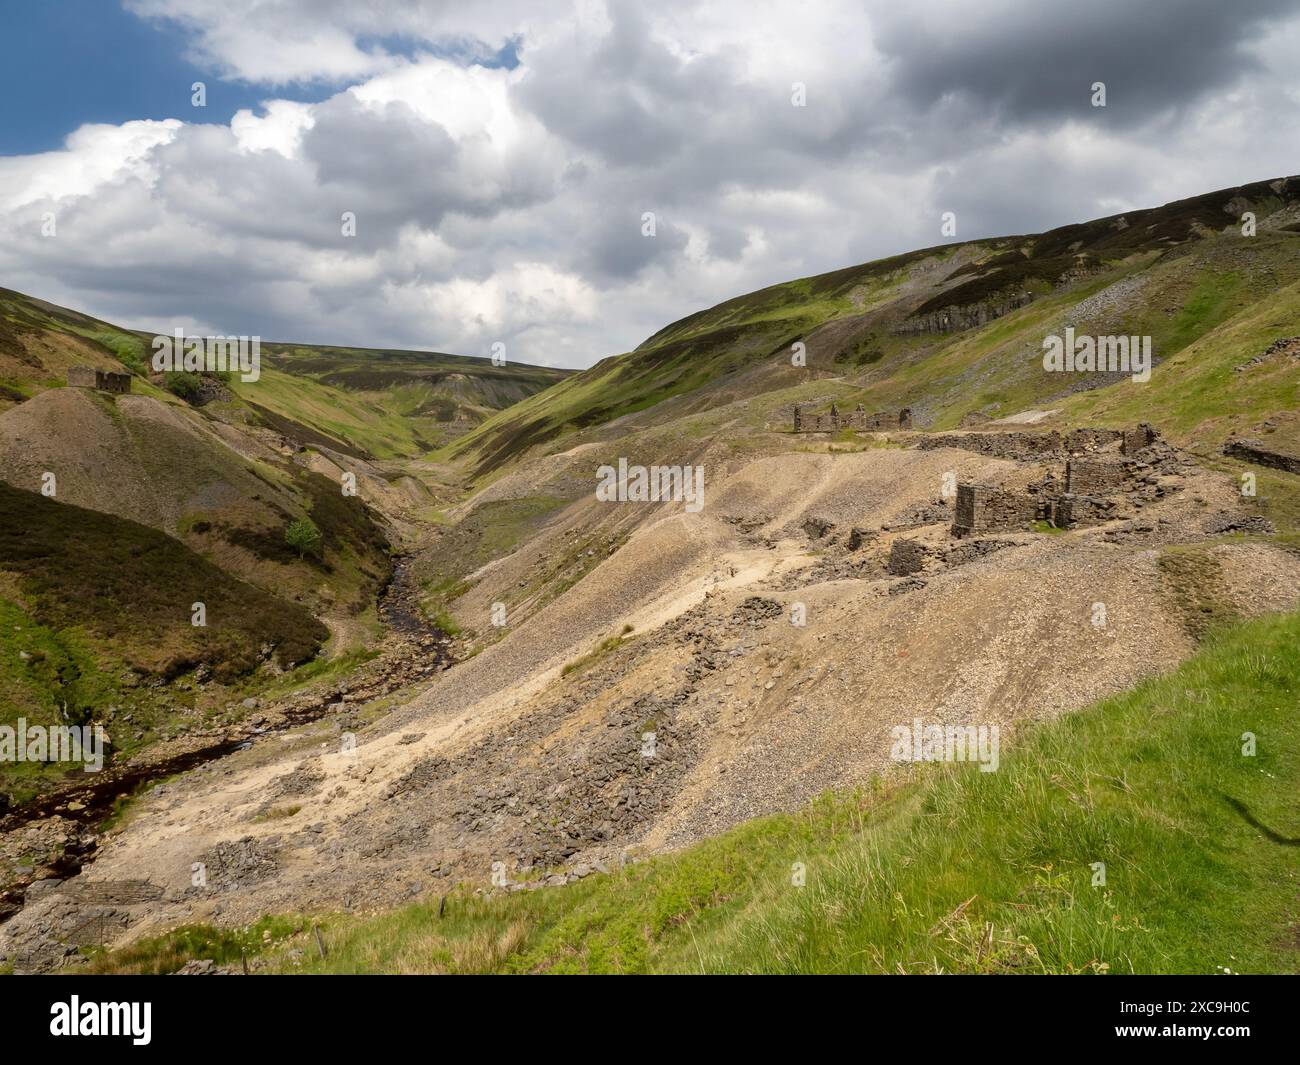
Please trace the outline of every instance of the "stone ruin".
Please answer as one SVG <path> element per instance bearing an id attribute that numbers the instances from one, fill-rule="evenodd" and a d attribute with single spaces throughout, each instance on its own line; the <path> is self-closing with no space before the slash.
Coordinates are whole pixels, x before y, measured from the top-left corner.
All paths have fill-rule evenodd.
<path id="1" fill-rule="evenodd" d="M 1038 518 L 1039 508 L 1036 501 L 1029 496 L 987 484 L 958 484 L 952 531 L 953 537 L 962 538 L 984 532 L 1005 531 L 1016 529 Z"/>
<path id="2" fill-rule="evenodd" d="M 120 373 L 81 366 L 68 368 L 67 377 L 67 387 L 88 388 L 114 394 L 126 394 L 131 392 L 132 378 L 129 373 Z"/>
<path id="3" fill-rule="evenodd" d="M 1031 526 L 1043 522 L 1064 529 L 1120 523 L 1100 533 L 1107 542 L 1127 542 L 1157 528 L 1157 522 L 1141 514 L 1144 508 L 1184 489 L 1183 475 L 1196 469 L 1190 458 L 1161 438 L 1159 432 L 1146 423 L 1126 429 L 1083 428 L 1067 432 L 1021 432 L 950 434 L 944 445 L 959 447 L 963 441 L 974 441 L 973 451 L 1013 458 L 1020 469 L 1010 483 L 958 482 L 954 498 L 914 503 L 876 529 L 851 528 L 844 550 L 818 560 L 813 571 L 819 580 L 884 576 L 893 578 L 887 590 L 890 597 L 924 587 L 929 574 L 970 563 L 993 553 L 1034 543 Z M 802 524 L 804 535 L 823 546 L 842 543 L 831 518 L 809 515 Z M 1212 531 L 1264 531 L 1268 523 L 1225 513 Z M 919 433 L 908 442 L 924 449 L 931 436 Z M 879 543 L 883 534 L 890 534 L 882 549 Z"/>
<path id="4" fill-rule="evenodd" d="M 1166 492 L 1155 475 L 1168 469 L 1175 460 L 1175 453 L 1154 428 L 1145 424 L 1126 430 L 1080 429 L 1066 434 L 1046 433 L 969 434 L 961 439 L 977 438 L 971 450 L 1002 457 L 1033 458 L 1066 455 L 1064 484 L 1053 473 L 1019 490 L 984 484 L 958 484 L 951 533 L 958 539 L 986 532 L 1011 531 L 1036 521 L 1046 521 L 1060 528 L 1096 525 L 1117 517 L 1125 500 L 1138 507 Z M 1113 450 L 1099 454 L 1103 446 Z"/>
<path id="5" fill-rule="evenodd" d="M 1128 473 L 1123 463 L 1102 458 L 1071 458 L 1066 464 L 1065 494 L 1102 495 L 1121 489 L 1127 477 Z"/>
<path id="6" fill-rule="evenodd" d="M 895 576 L 910 576 L 923 570 L 927 552 L 923 544 L 913 539 L 900 538 L 892 543 L 887 566 L 888 574 Z"/>
<path id="7" fill-rule="evenodd" d="M 1100 524 L 1118 517 L 1124 499 L 1137 508 L 1166 492 L 1156 475 L 1176 465 L 1176 454 L 1151 425 L 1146 423 L 1123 429 L 1085 427 L 1072 430 L 963 432 L 920 435 L 915 444 L 919 449 L 958 448 L 993 457 L 1023 461 L 1064 460 L 1064 482 L 1051 472 L 1037 482 L 1016 490 L 989 484 L 970 483 L 958 485 L 950 533 L 959 539 L 987 532 L 1015 531 L 1039 520 L 1063 528 Z M 845 416 L 833 402 L 827 414 L 805 415 L 799 405 L 793 407 L 793 432 L 833 432 L 845 428 L 864 430 L 911 429 L 911 409 L 867 414 L 862 404 Z M 898 576 L 917 572 L 924 554 L 922 546 L 908 541 L 896 545 L 897 557 L 891 554 L 890 571 Z"/>
<path id="8" fill-rule="evenodd" d="M 904 408 L 897 412 L 879 412 L 868 414 L 862 404 L 858 404 L 853 413 L 841 414 L 833 402 L 828 413 L 804 415 L 800 406 L 796 404 L 793 409 L 793 432 L 836 432 L 843 428 L 861 431 L 877 431 L 904 430 L 912 428 L 911 409 Z"/>

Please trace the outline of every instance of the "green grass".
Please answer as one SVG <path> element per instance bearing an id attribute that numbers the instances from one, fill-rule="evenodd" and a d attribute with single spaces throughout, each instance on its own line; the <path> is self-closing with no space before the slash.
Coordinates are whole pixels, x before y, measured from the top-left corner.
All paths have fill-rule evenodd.
<path id="1" fill-rule="evenodd" d="M 621 645 L 625 639 L 632 631 L 632 626 L 624 626 L 622 633 L 610 636 L 598 642 L 589 653 L 564 665 L 561 670 L 561 676 L 568 676 L 573 673 L 583 671 L 603 659 L 611 652 Z"/>
<path id="2" fill-rule="evenodd" d="M 378 657 L 381 651 L 373 648 L 357 648 L 330 658 L 315 658 L 284 674 L 260 691 L 264 698 L 283 698 L 309 684 L 317 684 L 325 680 L 346 675 L 358 667 Z"/>
<path id="3" fill-rule="evenodd" d="M 324 959 L 307 931 L 290 937 L 267 959 L 273 969 L 310 972 L 1185 973 L 1300 971 L 1300 729 L 1300 615 L 1268 618 L 1219 633 L 1177 671 L 1004 743 L 999 771 L 985 774 L 970 766 L 934 766 L 913 775 L 901 772 L 859 794 L 827 797 L 799 813 L 755 820 L 695 846 L 558 888 L 480 896 L 463 887 L 445 899 L 420 903 L 368 918 L 337 917 L 323 921 Z M 1256 754 L 1243 756 L 1243 733 L 1255 736 Z M 1105 884 L 1096 884 L 1095 862 L 1105 865 Z M 151 950 L 173 951 L 165 936 Z"/>
<path id="4" fill-rule="evenodd" d="M 269 344 L 262 346 L 266 362 L 258 382 L 232 382 L 240 398 L 257 406 L 263 419 L 312 443 L 312 434 L 321 434 L 316 441 L 341 450 L 355 450 L 384 459 L 417 455 L 442 444 L 451 420 L 476 422 L 565 378 L 567 371 L 523 365 L 493 366 L 487 359 L 431 353 L 382 351 Z"/>
<path id="5" fill-rule="evenodd" d="M 241 929 L 219 929 L 205 925 L 189 925 L 172 931 L 164 936 L 143 940 L 111 955 L 92 949 L 88 968 L 73 970 L 78 972 L 153 975 L 171 974 L 190 960 L 207 959 L 222 965 L 239 965 L 274 947 L 288 937 L 302 933 L 308 926 L 303 918 L 265 918 Z"/>
<path id="6" fill-rule="evenodd" d="M 420 608 L 427 618 L 449 635 L 456 636 L 469 629 L 480 631 L 483 626 L 475 619 L 456 620 L 453 603 L 473 586 L 465 579 L 487 563 L 508 555 L 530 536 L 536 533 L 554 513 L 568 504 L 566 500 L 547 495 L 490 501 L 479 505 L 457 523 L 446 526 L 436 553 L 417 559 L 415 574 L 420 584 Z"/>
<path id="7" fill-rule="evenodd" d="M 100 656 L 124 662 L 140 672 L 170 677 L 205 662 L 219 679 L 233 679 L 257 667 L 261 646 L 270 644 L 284 668 L 312 659 L 329 631 L 301 606 L 277 598 L 222 571 L 162 532 L 118 517 L 58 502 L 0 483 L 0 555 L 3 570 L 13 574 L 31 619 L 46 633 L 57 633 L 65 648 L 92 643 Z M 191 625 L 193 603 L 206 604 L 207 627 Z"/>
<path id="8" fill-rule="evenodd" d="M 1300 383 L 1300 368 L 1291 360 L 1282 359 L 1237 371 L 1281 336 L 1294 335 L 1300 309 L 1300 283 L 1291 283 L 1272 291 L 1202 334 L 1155 369 L 1149 384 L 1127 383 L 1073 397 L 1061 405 L 1072 424 L 1120 424 L 1141 420 L 1149 421 L 1178 438 L 1200 437 L 1217 443 L 1233 433 L 1247 431 L 1278 411 L 1294 410 Z M 1205 317 L 1194 309 L 1179 316 L 1182 323 L 1189 313 L 1202 324 Z M 1194 303 L 1210 297 L 1194 295 Z"/>

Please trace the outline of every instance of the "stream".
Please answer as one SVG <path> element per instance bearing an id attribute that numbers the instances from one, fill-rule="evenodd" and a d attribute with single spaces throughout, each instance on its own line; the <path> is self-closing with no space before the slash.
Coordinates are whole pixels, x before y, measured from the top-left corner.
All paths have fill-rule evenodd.
<path id="1" fill-rule="evenodd" d="M 56 859 L 37 865 L 32 872 L 0 891 L 0 924 L 21 910 L 28 886 L 38 880 L 74 877 L 95 852 L 97 828 L 114 812 L 117 802 L 145 790 L 150 784 L 221 759 L 256 741 L 319 719 L 341 704 L 342 693 L 327 689 L 305 706 L 281 707 L 287 719 L 275 729 L 256 728 L 250 723 L 237 724 L 211 743 L 161 759 L 137 763 L 113 764 L 112 757 L 103 769 L 10 808 L 0 818 L 0 835 L 5 835 L 31 823 L 57 815 L 74 824 L 79 832 Z M 379 596 L 378 614 L 394 635 L 402 638 L 395 647 L 387 640 L 380 671 L 385 680 L 393 680 L 392 690 L 415 678 L 404 668 L 418 651 L 432 641 L 435 649 L 430 655 L 437 666 L 449 668 L 456 661 L 447 649 L 447 635 L 428 623 L 418 609 L 418 588 L 414 587 L 409 555 L 394 558 L 392 577 Z M 393 669 L 382 671 L 386 658 Z"/>

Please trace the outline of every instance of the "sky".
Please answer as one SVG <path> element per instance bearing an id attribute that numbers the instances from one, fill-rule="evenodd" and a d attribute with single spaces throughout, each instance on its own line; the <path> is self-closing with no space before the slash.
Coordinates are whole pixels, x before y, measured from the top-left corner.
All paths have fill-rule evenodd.
<path id="1" fill-rule="evenodd" d="M 573 0 L 49 0 L 7 5 L 0 47 L 0 284 L 130 327 L 318 343 L 427 349 L 488 356 L 500 342 L 509 360 L 578 368 L 632 348 L 670 321 L 756 288 L 950 240 L 941 227 L 951 211 L 959 240 L 1036 231 L 1300 171 L 1300 0 L 982 0 L 710 0 L 706 2 Z"/>

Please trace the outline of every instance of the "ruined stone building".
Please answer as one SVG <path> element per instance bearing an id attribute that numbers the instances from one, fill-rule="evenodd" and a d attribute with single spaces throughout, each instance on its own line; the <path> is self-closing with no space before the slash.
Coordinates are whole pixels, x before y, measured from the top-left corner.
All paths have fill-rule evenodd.
<path id="1" fill-rule="evenodd" d="M 921 447 L 954 446 L 1000 457 L 1035 460 L 1065 457 L 1064 484 L 1052 473 L 1019 491 L 986 484 L 958 484 L 952 532 L 957 539 L 984 532 L 1011 531 L 1035 521 L 1048 521 L 1060 528 L 1095 525 L 1117 518 L 1123 510 L 1141 506 L 1165 492 L 1155 474 L 1175 461 L 1174 452 L 1151 426 L 1145 424 L 1124 430 L 1082 428 L 1066 433 L 1004 433 L 948 435 L 923 439 Z"/>
<path id="2" fill-rule="evenodd" d="M 115 394 L 131 393 L 132 379 L 131 374 L 106 371 L 84 366 L 70 367 L 67 373 L 67 386 L 88 388 Z"/>
<path id="3" fill-rule="evenodd" d="M 1038 519 L 1041 509 L 1038 501 L 1028 494 L 1016 492 L 985 484 L 958 484 L 952 529 L 953 536 L 960 538 L 983 532 L 1008 531 L 1023 527 L 1027 523 Z"/>
<path id="4" fill-rule="evenodd" d="M 793 409 L 793 432 L 835 432 L 841 429 L 851 429 L 861 431 L 878 431 L 903 430 L 912 428 L 911 411 L 907 407 L 897 412 L 879 412 L 868 414 L 862 404 L 858 404 L 852 413 L 842 414 L 833 402 L 828 413 L 805 415 L 797 403 Z"/>

